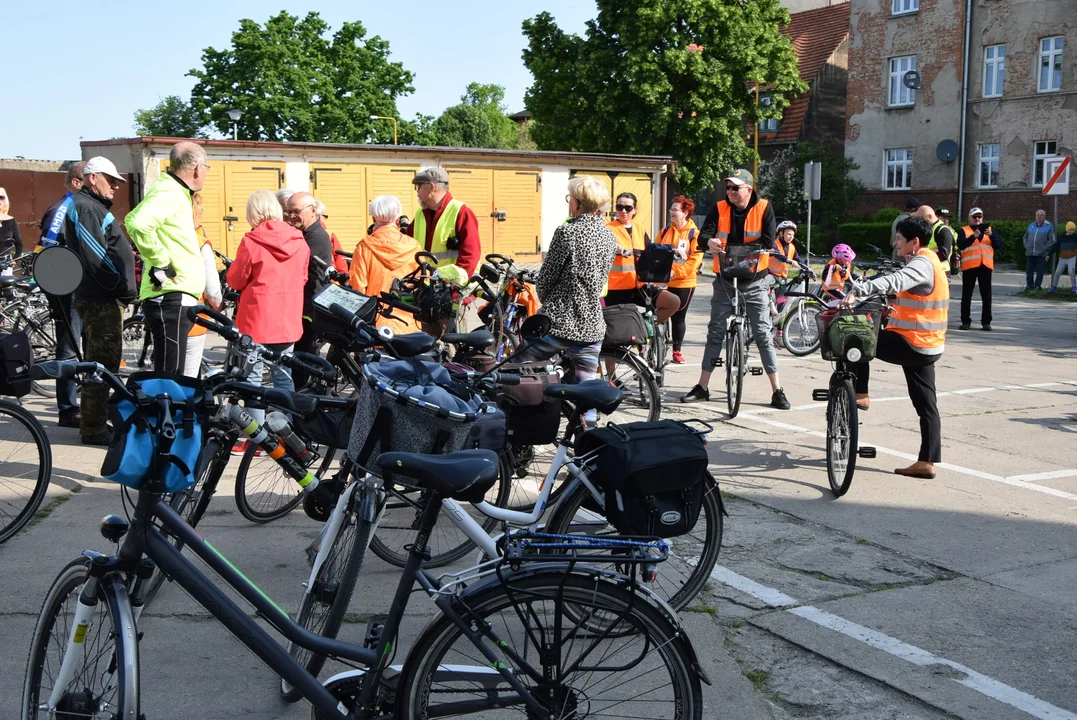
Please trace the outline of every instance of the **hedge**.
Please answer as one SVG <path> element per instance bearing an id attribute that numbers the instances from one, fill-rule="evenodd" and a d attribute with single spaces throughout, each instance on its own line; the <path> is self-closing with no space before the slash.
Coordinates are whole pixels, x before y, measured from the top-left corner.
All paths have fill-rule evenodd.
<path id="1" fill-rule="evenodd" d="M 871 244 L 881 249 L 885 254 L 890 243 L 892 222 L 859 222 L 839 224 L 838 229 L 839 241 L 851 246 L 858 254 L 868 252 L 867 244 Z"/>
<path id="2" fill-rule="evenodd" d="M 887 222 L 892 223 L 900 215 L 904 212 L 902 209 L 891 207 L 884 207 L 875 212 L 875 213 L 872 217 L 872 222 Z"/>

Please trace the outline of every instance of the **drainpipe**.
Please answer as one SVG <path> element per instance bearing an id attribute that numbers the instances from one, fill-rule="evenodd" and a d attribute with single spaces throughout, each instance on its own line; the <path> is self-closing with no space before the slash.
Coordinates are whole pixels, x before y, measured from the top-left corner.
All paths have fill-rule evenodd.
<path id="1" fill-rule="evenodd" d="M 959 182 L 957 202 L 957 213 L 956 217 L 960 219 L 965 217 L 963 207 L 963 196 L 966 152 L 966 138 L 968 103 L 969 71 L 971 49 L 970 44 L 972 0 L 966 0 L 966 13 L 964 43 L 963 74 L 960 131 L 960 142 L 959 157 L 960 161 L 959 174 Z"/>

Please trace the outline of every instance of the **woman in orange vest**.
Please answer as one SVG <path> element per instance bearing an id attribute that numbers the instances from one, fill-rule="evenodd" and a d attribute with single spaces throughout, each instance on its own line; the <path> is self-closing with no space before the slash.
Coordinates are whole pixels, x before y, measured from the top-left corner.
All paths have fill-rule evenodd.
<path id="1" fill-rule="evenodd" d="M 201 220 L 203 211 L 203 200 L 201 190 L 192 194 L 192 208 L 196 232 L 199 236 L 200 252 L 205 268 L 206 286 L 201 299 L 203 303 L 219 311 L 223 305 L 223 294 L 213 249 Z M 183 374 L 192 377 L 198 377 L 206 341 L 206 328 L 194 323 L 188 337 Z"/>
<path id="2" fill-rule="evenodd" d="M 698 273 L 703 260 L 703 252 L 699 250 L 697 241 L 698 229 L 691 217 L 695 208 L 694 201 L 682 195 L 673 198 L 669 211 L 670 225 L 664 229 L 657 242 L 661 244 L 673 246 L 675 258 L 668 290 L 677 297 L 679 304 L 678 310 L 671 316 L 673 345 L 672 360 L 674 364 L 683 364 L 685 360 L 682 351 L 683 340 L 686 333 L 686 315 L 697 284 Z"/>
<path id="3" fill-rule="evenodd" d="M 638 200 L 632 192 L 623 192 L 617 198 L 615 204 L 615 220 L 606 224 L 617 240 L 618 251 L 614 259 L 614 264 L 608 276 L 608 291 L 604 300 L 606 307 L 625 304 L 643 305 L 643 293 L 647 294 L 654 300 L 658 322 L 663 323 L 680 308 L 680 300 L 673 294 L 655 285 L 641 285 L 637 279 L 635 265 L 636 259 L 651 242 L 649 235 L 642 227 L 633 225 L 633 220 L 638 212 Z"/>
<path id="4" fill-rule="evenodd" d="M 948 317 L 949 289 L 946 271 L 936 252 L 928 248 L 932 230 L 925 219 L 911 215 L 897 223 L 895 245 L 898 254 L 906 260 L 905 268 L 892 274 L 866 281 L 852 281 L 852 291 L 843 302 L 850 306 L 855 295 L 894 295 L 887 327 L 880 332 L 875 356 L 878 360 L 902 366 L 911 400 L 920 420 L 921 445 L 917 461 L 908 467 L 895 469 L 897 475 L 928 479 L 936 477 L 935 464 L 941 461 L 941 422 L 937 407 L 935 381 L 935 364 L 943 354 Z M 852 364 L 856 377 L 857 406 L 865 411 L 870 405 L 868 391 L 869 363 Z"/>

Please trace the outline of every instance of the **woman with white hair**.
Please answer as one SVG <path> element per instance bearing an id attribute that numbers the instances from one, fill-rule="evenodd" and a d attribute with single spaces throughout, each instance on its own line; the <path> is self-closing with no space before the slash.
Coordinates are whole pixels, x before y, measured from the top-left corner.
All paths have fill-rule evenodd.
<path id="1" fill-rule="evenodd" d="M 0 253 L 14 247 L 15 255 L 21 255 L 23 251 L 23 244 L 17 220 L 9 214 L 10 206 L 10 199 L 6 190 L 0 186 Z"/>
<path id="2" fill-rule="evenodd" d="M 415 270 L 417 266 L 414 256 L 420 249 L 415 239 L 401 233 L 397 222 L 402 213 L 401 201 L 395 196 L 382 195 L 374 198 L 369 207 L 370 214 L 374 220 L 374 228 L 371 234 L 358 242 L 353 254 L 350 271 L 350 285 L 363 294 L 376 297 L 382 292 L 390 290 L 393 280 L 402 277 Z M 389 318 L 378 316 L 377 325 L 390 327 L 396 333 L 414 332 L 417 328 L 414 317 L 401 311 L 394 311 L 394 317 Z"/>
<path id="3" fill-rule="evenodd" d="M 244 236 L 226 276 L 228 285 L 240 293 L 235 319 L 236 327 L 255 341 L 275 351 L 288 351 L 303 334 L 302 319 L 305 287 L 310 252 L 302 233 L 284 221 L 281 206 L 274 194 L 267 190 L 258 190 L 251 194 L 247 203 L 246 216 L 252 230 Z M 282 367 L 273 367 L 271 371 L 273 387 L 291 391 L 295 388 L 289 371 Z M 260 362 L 253 370 L 248 381 L 261 384 L 262 369 Z M 247 445 L 246 441 L 232 450 L 235 455 L 245 453 Z M 261 422 L 265 411 L 251 410 L 251 415 Z"/>

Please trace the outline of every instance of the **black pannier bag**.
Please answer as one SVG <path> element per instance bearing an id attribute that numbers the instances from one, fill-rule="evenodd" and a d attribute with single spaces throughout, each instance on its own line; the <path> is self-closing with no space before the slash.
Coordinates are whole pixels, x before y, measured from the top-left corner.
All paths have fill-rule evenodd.
<path id="1" fill-rule="evenodd" d="M 560 375 L 550 371 L 549 363 L 522 363 L 501 365 L 500 372 L 518 374 L 522 377 L 519 385 L 504 387 L 504 397 L 498 402 L 505 414 L 507 441 L 517 448 L 530 445 L 542 445 L 556 442 L 561 418 L 561 404 L 559 400 L 543 396 L 546 385 L 561 383 Z"/>
<path id="2" fill-rule="evenodd" d="M 639 281 L 650 283 L 668 283 L 671 277 L 672 269 L 675 259 L 673 246 L 664 244 L 650 243 L 642 252 L 635 262 L 636 273 Z"/>
<path id="3" fill-rule="evenodd" d="M 576 457 L 598 450 L 596 471 L 592 475 L 605 494 L 606 518 L 621 534 L 655 536 L 666 538 L 679 536 L 692 531 L 699 517 L 705 490 L 708 459 L 703 436 L 683 423 L 671 420 L 612 425 L 585 432 L 576 443 Z"/>
<path id="4" fill-rule="evenodd" d="M 504 450 L 507 444 L 506 431 L 506 415 L 500 408 L 496 408 L 491 411 L 479 417 L 472 425 L 461 449 L 485 449 L 500 453 Z"/>
<path id="5" fill-rule="evenodd" d="M 19 331 L 9 334 L 0 334 L 0 395 L 18 397 L 22 397 L 30 392 L 32 383 L 29 373 L 29 369 L 33 363 L 33 358 L 31 344 L 25 332 Z"/>
<path id="6" fill-rule="evenodd" d="M 606 330 L 602 346 L 611 347 L 642 346 L 646 340 L 646 328 L 643 317 L 633 303 L 604 308 L 603 313 L 606 324 Z"/>

